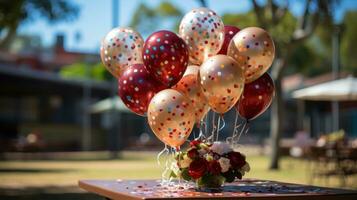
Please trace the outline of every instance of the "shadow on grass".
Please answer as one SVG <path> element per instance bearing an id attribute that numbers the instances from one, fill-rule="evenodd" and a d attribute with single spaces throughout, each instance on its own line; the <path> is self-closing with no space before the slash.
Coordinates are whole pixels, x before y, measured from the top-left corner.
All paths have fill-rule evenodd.
<path id="1" fill-rule="evenodd" d="M 103 200 L 104 198 L 93 194 L 85 193 L 66 193 L 62 194 L 38 194 L 20 195 L 16 195 L 12 196 L 2 195 L 0 193 L 0 199 L 3 200 L 63 200 L 67 199 L 76 200 Z"/>
<path id="2" fill-rule="evenodd" d="M 7 168 L 0 168 L 0 173 L 62 173 L 74 171 L 76 170 L 66 169 L 47 169 L 29 168 L 25 169 Z"/>
<path id="3" fill-rule="evenodd" d="M 47 187 L 35 188 L 37 187 L 29 188 L 14 189 L 12 188 L 0 188 L 0 199 L 3 200 L 62 200 L 66 199 L 77 200 L 103 200 L 104 198 L 94 194 L 86 193 L 79 189 L 78 187 L 73 186 L 71 187 Z"/>

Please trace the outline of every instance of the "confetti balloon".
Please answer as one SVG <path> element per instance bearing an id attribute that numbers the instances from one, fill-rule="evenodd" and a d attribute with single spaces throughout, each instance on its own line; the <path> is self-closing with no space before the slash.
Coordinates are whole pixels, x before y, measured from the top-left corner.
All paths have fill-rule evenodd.
<path id="1" fill-rule="evenodd" d="M 216 112 L 222 114 L 226 112 L 234 106 L 240 97 L 243 90 L 244 84 L 244 73 L 243 68 L 241 68 L 235 60 L 228 56 L 224 55 L 217 55 L 210 58 L 201 65 L 200 70 L 200 74 L 201 86 L 208 101 L 209 106 Z"/>
<path id="2" fill-rule="evenodd" d="M 186 71 L 190 70 L 187 74 L 185 71 L 185 74 L 182 78 L 173 88 L 180 92 L 190 99 L 190 100 L 194 107 L 194 114 L 196 119 L 196 123 L 199 123 L 209 110 L 209 106 L 208 106 L 206 97 L 203 94 L 203 93 L 199 80 L 199 66 L 190 65 L 187 69 Z"/>
<path id="3" fill-rule="evenodd" d="M 188 62 L 188 50 L 186 45 L 182 39 L 174 33 L 169 31 L 162 30 L 154 33 L 148 37 L 144 44 L 143 53 L 143 60 L 145 65 L 150 73 L 158 80 L 168 87 L 175 85 L 182 77 L 186 69 Z"/>
<path id="4" fill-rule="evenodd" d="M 184 16 L 180 24 L 179 29 L 179 34 L 184 40 L 189 48 L 190 62 L 194 64 L 200 65 L 209 57 L 216 55 L 220 50 L 224 40 L 224 25 L 220 17 L 213 11 L 207 8 L 198 8 L 192 10 Z"/>
<path id="5" fill-rule="evenodd" d="M 153 79 L 143 64 L 134 64 L 129 67 L 118 80 L 118 92 L 120 97 L 124 103 L 130 110 L 139 115 L 145 116 L 148 106 L 152 97 L 158 92 L 164 89 L 164 86 L 160 83 Z"/>
<path id="6" fill-rule="evenodd" d="M 233 58 L 238 62 L 240 66 L 244 66 L 245 72 L 245 78 L 247 84 L 257 79 L 267 71 L 271 65 L 273 61 L 275 53 L 275 49 L 273 41 L 269 34 L 264 30 L 260 28 L 256 27 L 250 27 L 244 29 L 240 31 L 234 36 L 229 45 L 227 54 Z"/>
<path id="7" fill-rule="evenodd" d="M 224 27 L 225 35 L 223 44 L 219 52 L 218 53 L 218 54 L 222 54 L 227 55 L 227 51 L 229 44 L 231 40 L 234 36 L 234 35 L 240 31 L 240 29 L 239 28 L 235 26 L 225 25 Z"/>
<path id="8" fill-rule="evenodd" d="M 148 112 L 148 121 L 151 128 L 157 137 L 163 142 L 168 145 L 172 147 L 177 148 L 184 143 L 190 134 L 193 128 L 195 122 L 194 109 L 193 105 L 188 98 L 176 90 L 172 89 L 165 89 L 155 95 L 151 101 L 149 105 Z"/>
<path id="9" fill-rule="evenodd" d="M 142 63 L 142 53 L 143 45 L 144 41 L 139 33 L 130 28 L 114 28 L 108 33 L 102 41 L 100 52 L 101 59 L 103 63 L 109 72 L 117 78 L 119 78 L 122 74 L 131 64 Z"/>
<path id="10" fill-rule="evenodd" d="M 245 85 L 244 87 L 244 91 L 241 98 L 235 106 L 241 116 L 247 120 L 251 120 L 254 119 L 263 113 L 270 105 L 272 101 L 274 94 L 275 89 L 273 81 L 267 72 L 255 81 L 254 81 Z"/>
<path id="11" fill-rule="evenodd" d="M 197 75 L 199 72 L 199 66 L 195 65 L 188 65 L 186 70 L 183 76 L 185 76 L 191 74 Z"/>

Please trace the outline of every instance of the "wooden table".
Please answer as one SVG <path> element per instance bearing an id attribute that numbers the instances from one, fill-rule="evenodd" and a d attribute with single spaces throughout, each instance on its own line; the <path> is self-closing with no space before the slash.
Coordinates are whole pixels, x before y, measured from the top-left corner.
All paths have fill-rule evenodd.
<path id="1" fill-rule="evenodd" d="M 160 180 L 82 180 L 78 182 L 80 188 L 104 197 L 107 199 L 133 200 L 144 199 L 148 200 L 169 199 L 220 199 L 220 198 L 233 199 L 266 200 L 294 200 L 298 199 L 311 200 L 333 200 L 337 199 L 346 200 L 357 200 L 357 190 L 349 190 L 329 188 L 295 184 L 263 180 L 247 179 L 224 185 L 222 192 L 215 193 L 199 192 L 192 187 L 185 188 L 183 187 L 176 187 L 175 189 L 171 187 L 163 186 Z"/>

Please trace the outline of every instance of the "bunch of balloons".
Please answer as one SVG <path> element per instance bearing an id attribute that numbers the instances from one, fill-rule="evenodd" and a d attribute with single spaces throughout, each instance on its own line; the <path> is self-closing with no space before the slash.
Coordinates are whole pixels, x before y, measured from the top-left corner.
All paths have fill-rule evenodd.
<path id="1" fill-rule="evenodd" d="M 257 27 L 240 28 L 233 26 L 224 25 L 221 18 L 213 11 L 207 8 L 198 8 L 192 10 L 184 16 L 180 24 L 178 34 L 165 30 L 155 32 L 148 37 L 145 42 L 139 33 L 130 28 L 115 28 L 106 35 L 102 42 L 100 53 L 102 61 L 107 69 L 118 79 L 118 94 L 127 107 L 136 114 L 148 117 L 148 122 L 155 135 L 163 142 L 172 147 L 177 148 L 184 143 L 192 131 L 194 125 L 202 120 L 210 109 L 222 115 L 233 107 L 235 107 L 240 116 L 247 120 L 252 120 L 264 112 L 270 106 L 274 93 L 274 84 L 267 71 L 273 62 L 275 51 L 273 40 L 265 30 Z"/>

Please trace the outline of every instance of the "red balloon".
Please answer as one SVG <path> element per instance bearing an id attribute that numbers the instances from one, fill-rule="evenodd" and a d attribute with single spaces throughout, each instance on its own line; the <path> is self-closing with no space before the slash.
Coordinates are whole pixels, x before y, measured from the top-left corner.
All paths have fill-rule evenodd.
<path id="1" fill-rule="evenodd" d="M 150 73 L 158 80 L 168 87 L 175 85 L 182 77 L 186 69 L 188 62 L 189 56 L 188 49 L 184 41 L 178 36 L 174 33 L 166 30 L 161 30 L 150 35 L 147 39 L 144 44 L 143 53 L 143 61 L 145 66 Z"/>
<path id="2" fill-rule="evenodd" d="M 218 53 L 218 54 L 222 54 L 227 55 L 227 51 L 229 44 L 231 40 L 234 36 L 234 35 L 240 31 L 240 29 L 239 28 L 235 26 L 225 25 L 224 27 L 225 35 L 223 44 L 219 52 Z"/>
<path id="3" fill-rule="evenodd" d="M 118 80 L 118 94 L 124 103 L 130 110 L 139 115 L 145 116 L 151 99 L 158 92 L 166 88 L 163 85 L 154 79 L 152 77 L 143 64 L 133 64 L 126 70 Z"/>
<path id="4" fill-rule="evenodd" d="M 263 113 L 270 105 L 272 101 L 275 91 L 274 83 L 268 73 L 264 73 L 261 77 L 250 83 L 245 84 L 243 93 L 241 98 L 235 106 L 238 111 L 240 115 L 248 121 L 254 119 Z"/>

